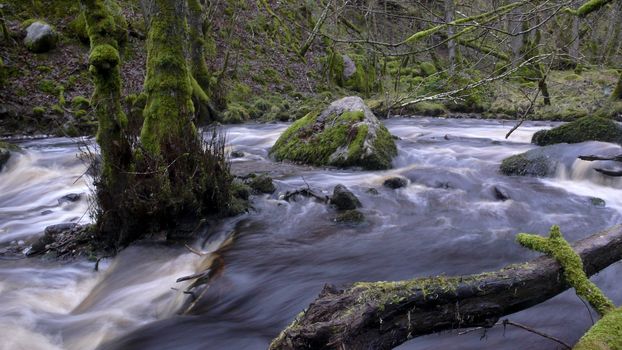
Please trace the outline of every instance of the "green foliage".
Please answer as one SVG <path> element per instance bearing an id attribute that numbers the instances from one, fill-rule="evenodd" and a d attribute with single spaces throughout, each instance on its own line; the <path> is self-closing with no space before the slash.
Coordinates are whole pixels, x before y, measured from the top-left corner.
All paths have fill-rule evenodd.
<path id="1" fill-rule="evenodd" d="M 55 95 L 57 94 L 59 90 L 57 85 L 54 81 L 47 79 L 43 79 L 38 83 L 38 88 L 40 91 L 50 95 Z"/>
<path id="2" fill-rule="evenodd" d="M 72 108 L 79 110 L 87 110 L 90 106 L 90 100 L 82 96 L 79 95 L 72 98 L 71 103 Z"/>
<path id="3" fill-rule="evenodd" d="M 46 110 L 44 107 L 40 106 L 37 106 L 33 108 L 32 112 L 35 117 L 39 117 L 43 116 Z"/>
<path id="4" fill-rule="evenodd" d="M 584 117 L 572 122 L 563 125 L 550 130 L 542 130 L 535 133 L 532 138 L 532 143 L 542 146 L 559 143 L 578 143 L 586 141 L 595 141 L 610 142 L 622 144 L 622 129 L 612 120 L 607 118 L 594 116 L 595 117 Z"/>
<path id="5" fill-rule="evenodd" d="M 535 235 L 522 233 L 517 236 L 517 242 L 523 246 L 546 254 L 554 258 L 559 262 L 563 269 L 563 275 L 566 282 L 575 288 L 577 295 L 587 300 L 597 311 L 600 315 L 604 315 L 615 308 L 614 304 L 604 295 L 600 289 L 589 280 L 584 271 L 581 259 L 562 235 L 558 226 L 552 226 L 548 238 Z"/>
<path id="6" fill-rule="evenodd" d="M 429 76 L 433 75 L 437 73 L 437 70 L 434 64 L 430 62 L 421 62 L 419 66 L 420 66 L 421 72 L 422 72 L 424 76 Z"/>
<path id="7" fill-rule="evenodd" d="M 245 107 L 240 104 L 232 103 L 227 106 L 227 110 L 223 114 L 223 122 L 229 124 L 237 124 L 242 123 L 250 119 L 250 113 Z"/>

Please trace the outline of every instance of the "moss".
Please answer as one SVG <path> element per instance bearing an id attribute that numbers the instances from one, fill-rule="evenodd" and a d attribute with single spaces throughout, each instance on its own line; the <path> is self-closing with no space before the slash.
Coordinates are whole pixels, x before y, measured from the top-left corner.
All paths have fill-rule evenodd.
<path id="1" fill-rule="evenodd" d="M 255 191 L 261 193 L 273 193 L 276 191 L 276 187 L 274 186 L 272 178 L 266 175 L 260 175 L 254 177 L 249 181 L 248 185 Z"/>
<path id="2" fill-rule="evenodd" d="M 563 275 L 566 282 L 575 288 L 577 295 L 587 300 L 596 310 L 601 316 L 614 309 L 614 305 L 602 292 L 599 288 L 590 281 L 584 271 L 583 264 L 579 256 L 572 248 L 562 235 L 558 226 L 552 226 L 547 238 L 535 235 L 522 233 L 516 236 L 517 242 L 523 246 L 546 254 L 554 258 L 559 262 L 563 269 Z"/>
<path id="3" fill-rule="evenodd" d="M 431 102 L 425 101 L 427 102 L 421 102 L 416 104 L 412 106 L 413 111 L 417 114 L 428 116 L 441 116 L 447 114 L 447 108 L 443 104 L 435 102 Z"/>
<path id="4" fill-rule="evenodd" d="M 72 108 L 80 110 L 87 110 L 90 106 L 90 100 L 86 98 L 83 96 L 76 96 L 72 98 L 71 103 Z"/>
<path id="5" fill-rule="evenodd" d="M 88 34 L 86 20 L 83 13 L 79 13 L 69 24 L 68 27 L 71 35 L 75 37 L 85 44 L 88 44 L 90 40 Z"/>
<path id="6" fill-rule="evenodd" d="M 535 176 L 539 177 L 548 175 L 550 171 L 548 164 L 549 162 L 547 158 L 543 156 L 534 158 L 529 158 L 524 155 L 526 154 L 519 154 L 517 155 L 511 156 L 503 160 L 500 166 L 500 172 L 505 175 L 512 176 Z"/>
<path id="7" fill-rule="evenodd" d="M 64 110 L 59 104 L 55 104 L 51 107 L 51 111 L 56 114 L 59 115 L 64 115 Z"/>
<path id="8" fill-rule="evenodd" d="M 532 143 L 542 146 L 559 143 L 578 143 L 586 141 L 595 141 L 610 142 L 622 144 L 622 129 L 614 122 L 610 119 L 601 117 L 584 117 L 577 120 L 550 130 L 542 130 L 535 133 L 532 138 Z"/>
<path id="9" fill-rule="evenodd" d="M 364 222 L 365 220 L 364 214 L 358 210 L 354 209 L 352 210 L 348 210 L 344 212 L 338 214 L 336 218 L 335 219 L 336 222 L 342 223 L 346 223 L 355 224 Z"/>
<path id="10" fill-rule="evenodd" d="M 237 124 L 242 123 L 250 119 L 250 113 L 245 107 L 241 105 L 236 103 L 232 103 L 227 106 L 227 110 L 223 114 L 223 122 L 229 124 Z"/>
<path id="11" fill-rule="evenodd" d="M 42 79 L 38 84 L 38 88 L 40 91 L 50 95 L 56 95 L 58 91 L 58 88 L 55 82 L 51 80 L 47 79 Z"/>
<path id="12" fill-rule="evenodd" d="M 421 64 L 420 62 L 420 67 L 421 71 L 424 75 L 425 76 L 429 76 L 433 75 L 437 73 L 437 70 L 434 64 L 430 62 L 422 62 Z"/>
<path id="13" fill-rule="evenodd" d="M 622 307 L 615 310 L 610 312 L 609 312 L 593 326 L 588 331 L 578 342 L 573 349 L 576 350 L 617 350 L 622 349 Z"/>
<path id="14" fill-rule="evenodd" d="M 44 107 L 41 106 L 37 106 L 33 108 L 32 112 L 34 116 L 39 117 L 43 116 L 46 110 Z"/>
<path id="15" fill-rule="evenodd" d="M 616 86 L 612 94 L 612 99 L 617 100 L 622 100 L 622 73 L 621 71 Z"/>

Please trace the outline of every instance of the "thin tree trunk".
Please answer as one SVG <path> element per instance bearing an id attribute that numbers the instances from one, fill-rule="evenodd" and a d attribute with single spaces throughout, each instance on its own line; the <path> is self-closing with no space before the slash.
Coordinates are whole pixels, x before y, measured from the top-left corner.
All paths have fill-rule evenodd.
<path id="1" fill-rule="evenodd" d="M 454 36 L 454 26 L 449 25 L 447 28 L 447 34 L 448 38 L 450 38 L 447 42 L 448 51 L 449 69 L 449 73 L 453 74 L 455 70 L 456 60 L 456 44 L 454 39 L 451 38 Z M 450 23 L 454 21 L 454 17 L 455 9 L 454 0 L 445 0 L 445 23 Z"/>
<path id="2" fill-rule="evenodd" d="M 471 327 L 489 327 L 495 324 L 502 316 L 526 309 L 551 298 L 569 288 L 563 277 L 561 267 L 554 259 L 543 256 L 526 263 L 511 265 L 497 271 L 468 276 L 420 278 L 408 281 L 361 283 L 356 283 L 342 290 L 327 285 L 310 307 L 272 342 L 270 349 L 390 349 L 412 338 L 444 330 Z M 617 226 L 576 242 L 572 246 L 582 259 L 586 274 L 590 276 L 622 259 L 622 226 Z"/>

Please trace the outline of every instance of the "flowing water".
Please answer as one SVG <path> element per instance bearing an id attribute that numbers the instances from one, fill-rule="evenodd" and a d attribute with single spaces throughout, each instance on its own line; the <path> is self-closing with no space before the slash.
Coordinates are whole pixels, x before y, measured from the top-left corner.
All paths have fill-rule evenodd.
<path id="1" fill-rule="evenodd" d="M 326 282 L 338 285 L 356 281 L 401 280 L 420 276 L 466 274 L 497 269 L 509 263 L 520 262 L 537 256 L 513 242 L 516 232 L 546 233 L 551 225 L 558 224 L 571 242 L 622 222 L 622 182 L 606 179 L 592 170 L 594 164 L 573 160 L 559 167 L 557 177 L 546 179 L 499 176 L 498 167 L 503 158 L 536 147 L 528 143 L 533 133 L 549 124 L 526 124 L 505 141 L 504 136 L 513 124 L 499 121 L 398 118 L 385 123 L 396 137 L 399 151 L 392 170 L 371 172 L 305 167 L 277 164 L 268 159 L 268 150 L 287 125 L 275 124 L 226 127 L 230 149 L 243 151 L 246 156 L 231 160 L 235 172 L 262 171 L 274 175 L 278 193 L 254 197 L 252 212 L 209 226 L 194 247 L 205 252 L 219 252 L 200 257 L 184 248 L 144 243 L 129 247 L 113 259 L 104 260 L 95 272 L 93 262 L 64 263 L 0 256 L 0 349 L 265 349 L 270 340 L 313 300 Z M 17 245 L 24 249 L 47 225 L 63 222 L 88 222 L 88 178 L 81 176 L 86 168 L 76 155 L 80 151 L 73 140 L 55 138 L 21 141 L 24 153 L 14 156 L 0 176 L 0 250 Z M 456 331 L 416 338 L 399 349 L 556 349 L 558 344 L 523 330 L 499 327 L 484 332 L 480 330 L 461 335 Z M 508 317 L 573 344 L 591 324 L 590 313 L 571 290 L 539 305 Z M 286 192 L 306 187 L 329 194 L 337 183 L 346 185 L 361 199 L 366 224 L 354 226 L 335 223 L 335 209 L 306 197 L 288 203 L 279 198 Z M 223 267 L 197 304 L 188 305 L 189 296 L 181 292 L 188 284 L 174 282 L 180 277 L 197 272 L 217 259 Z M 592 279 L 618 304 L 622 304 L 622 290 L 616 286 L 622 267 L 618 262 Z M 382 186 L 384 179 L 399 174 L 409 179 L 408 187 L 392 191 Z M 591 151 L 622 152 L 617 146 L 593 142 Z M 83 194 L 76 203 L 58 199 L 70 193 Z M 603 198 L 607 206 L 594 206 L 590 197 Z M 510 198 L 504 201 L 495 196 L 495 188 Z M 191 315 L 179 315 L 188 308 Z"/>

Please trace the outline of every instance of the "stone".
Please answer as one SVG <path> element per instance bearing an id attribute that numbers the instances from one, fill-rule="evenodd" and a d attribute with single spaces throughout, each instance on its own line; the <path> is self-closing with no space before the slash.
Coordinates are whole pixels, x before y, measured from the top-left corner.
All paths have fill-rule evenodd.
<path id="1" fill-rule="evenodd" d="M 383 186 L 384 186 L 391 189 L 397 189 L 405 187 L 408 185 L 408 181 L 406 178 L 399 176 L 395 176 L 397 177 L 392 177 L 387 179 L 383 182 Z"/>
<path id="2" fill-rule="evenodd" d="M 256 192 L 270 194 L 276 192 L 276 187 L 274 186 L 272 178 L 266 175 L 259 175 L 254 177 L 249 181 L 248 185 Z"/>
<path id="3" fill-rule="evenodd" d="M 363 222 L 365 219 L 364 214 L 358 210 L 354 209 L 355 210 L 348 210 L 341 213 L 336 216 L 335 220 L 336 222 L 343 223 L 348 223 L 355 224 Z"/>
<path id="4" fill-rule="evenodd" d="M 344 185 L 339 184 L 334 187 L 332 198 L 331 196 L 330 202 L 339 210 L 352 210 L 358 208 L 362 206 L 358 198 Z"/>
<path id="5" fill-rule="evenodd" d="M 24 40 L 24 43 L 28 50 L 35 53 L 43 53 L 51 50 L 55 48 L 58 40 L 58 35 L 50 25 L 41 21 L 36 21 L 26 28 L 26 36 Z"/>
<path id="6" fill-rule="evenodd" d="M 346 167 L 355 166 L 370 170 L 390 169 L 392 160 L 397 154 L 397 148 L 391 135 L 360 97 L 350 96 L 333 102 L 327 108 L 320 112 L 316 111 L 310 113 L 290 126 L 279 138 L 270 151 L 271 155 L 278 161 L 286 160 L 319 166 L 329 166 Z"/>

